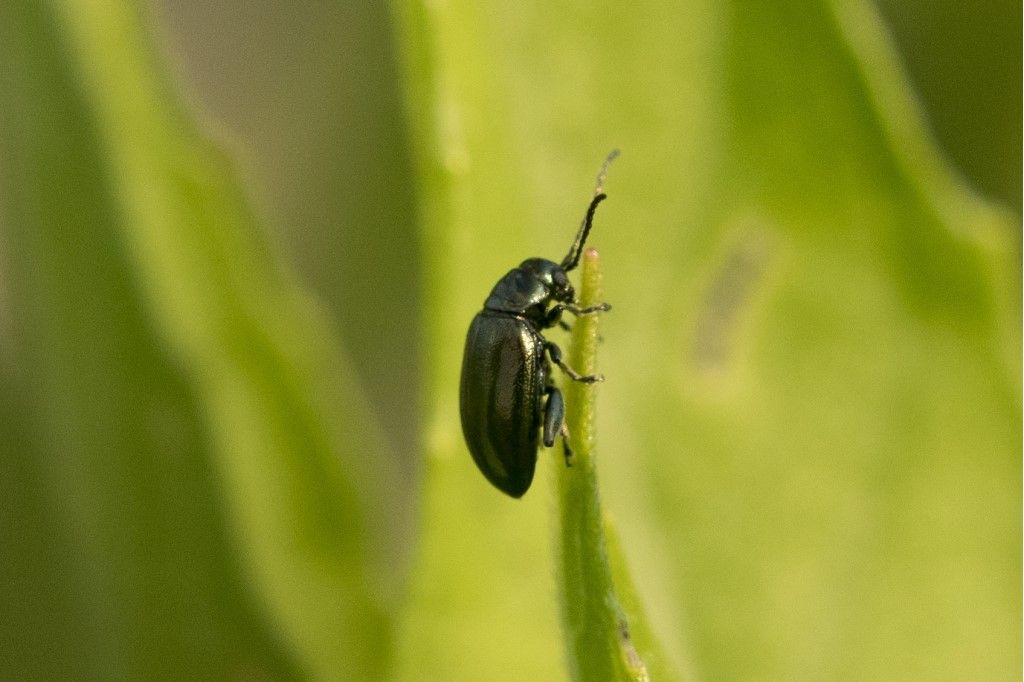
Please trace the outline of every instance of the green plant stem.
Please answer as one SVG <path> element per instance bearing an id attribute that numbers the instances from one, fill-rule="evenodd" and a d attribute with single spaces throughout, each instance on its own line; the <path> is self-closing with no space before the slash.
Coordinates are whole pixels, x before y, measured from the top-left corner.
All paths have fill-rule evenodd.
<path id="1" fill-rule="evenodd" d="M 647 680 L 646 668 L 631 640 L 627 623 L 615 591 L 605 540 L 598 488 L 595 455 L 595 414 L 597 385 L 569 381 L 566 387 L 567 418 L 574 455 L 570 468 L 556 457 L 559 531 L 559 581 L 563 628 L 571 677 L 578 680 Z M 583 375 L 596 373 L 599 315 L 582 316 L 575 322 L 569 359 L 571 366 Z M 602 294 L 598 252 L 589 248 L 583 256 L 580 305 L 584 307 L 599 304 Z"/>

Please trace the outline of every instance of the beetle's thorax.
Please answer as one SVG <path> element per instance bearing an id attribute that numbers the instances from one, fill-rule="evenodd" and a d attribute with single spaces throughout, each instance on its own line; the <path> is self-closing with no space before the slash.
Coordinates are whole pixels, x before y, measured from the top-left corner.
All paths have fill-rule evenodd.
<path id="1" fill-rule="evenodd" d="M 574 291 L 563 268 L 559 265 L 546 259 L 535 258 L 524 261 L 516 268 L 510 271 L 497 283 L 484 303 L 485 310 L 511 313 L 538 320 L 542 320 L 548 304 L 553 301 L 570 302 L 574 301 Z"/>

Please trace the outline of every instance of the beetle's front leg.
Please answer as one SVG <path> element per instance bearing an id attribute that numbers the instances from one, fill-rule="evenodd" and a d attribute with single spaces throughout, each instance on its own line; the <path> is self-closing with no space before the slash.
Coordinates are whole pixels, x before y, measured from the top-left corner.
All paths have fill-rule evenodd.
<path id="1" fill-rule="evenodd" d="M 612 307 L 607 303 L 603 303 L 585 308 L 581 308 L 573 303 L 559 303 L 551 307 L 544 316 L 543 328 L 547 328 L 558 325 L 564 329 L 569 330 L 569 326 L 561 318 L 563 312 L 567 311 L 577 316 L 589 315 L 609 311 Z"/>
<path id="2" fill-rule="evenodd" d="M 577 316 L 590 315 L 611 310 L 611 305 L 607 303 L 602 303 L 584 308 L 579 308 L 575 303 L 563 304 L 564 309 Z"/>
<path id="3" fill-rule="evenodd" d="M 587 383 L 592 383 L 605 381 L 603 375 L 598 374 L 590 375 L 582 375 L 578 373 L 566 364 L 563 360 L 560 348 L 552 342 L 545 340 L 544 343 L 545 348 L 552 361 L 562 369 L 572 380 Z"/>
<path id="4" fill-rule="evenodd" d="M 565 410 L 564 401 L 561 391 L 553 386 L 548 386 L 545 390 L 547 397 L 544 414 L 543 435 L 543 441 L 546 447 L 552 447 L 557 433 L 562 436 L 565 462 L 566 466 L 570 466 L 573 453 L 569 443 L 569 432 L 565 420 Z"/>
<path id="5" fill-rule="evenodd" d="M 562 329 L 566 331 L 571 331 L 571 326 L 561 318 L 562 313 L 566 308 L 565 304 L 555 304 L 547 313 L 545 317 L 545 323 L 546 327 L 551 327 L 557 324 Z"/>
<path id="6" fill-rule="evenodd" d="M 563 328 L 567 327 L 566 323 L 561 320 L 562 312 L 566 309 L 566 305 L 560 303 L 553 306 L 546 312 L 544 317 L 543 328 L 548 328 L 557 324 Z"/>
<path id="7" fill-rule="evenodd" d="M 577 316 L 589 315 L 609 311 L 612 307 L 607 303 L 603 303 L 581 309 L 573 304 L 567 304 L 562 307 L 567 310 Z M 557 323 L 561 328 L 567 331 L 571 331 L 571 326 L 562 320 L 559 320 Z"/>

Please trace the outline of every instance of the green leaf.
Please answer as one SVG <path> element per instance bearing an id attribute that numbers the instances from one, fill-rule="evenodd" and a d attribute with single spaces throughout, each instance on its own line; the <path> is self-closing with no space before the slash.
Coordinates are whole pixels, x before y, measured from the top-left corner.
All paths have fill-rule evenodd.
<path id="1" fill-rule="evenodd" d="M 462 334 L 489 288 L 510 266 L 531 255 L 558 259 L 570 237 L 593 161 L 613 145 L 623 149 L 611 197 L 590 242 L 602 250 L 607 297 L 615 309 L 603 322 L 601 409 L 602 506 L 616 517 L 630 573 L 674 668 L 712 679 L 866 677 L 1013 679 L 1018 676 L 1020 488 L 1019 275 L 1014 218 L 973 194 L 933 145 L 882 25 L 866 1 L 598 4 L 576 13 L 541 3 L 483 7 L 459 2 L 395 5 L 421 173 L 428 297 L 428 442 L 423 542 L 400 654 L 403 677 L 551 679 L 554 637 L 542 495 L 534 489 L 519 504 L 503 499 L 481 481 L 460 440 L 455 396 Z"/>
<path id="2" fill-rule="evenodd" d="M 378 6 L 158 4 L 153 28 L 132 2 L 0 2 L 0 469 L 0 606 L 0 659 L 16 678 L 292 677 L 520 680 L 628 675 L 636 653 L 652 679 L 1020 679 L 1021 415 L 1019 218 L 980 197 L 955 170 L 924 125 L 941 114 L 922 111 L 882 23 L 867 0 L 594 3 L 576 8 L 545 3 L 391 2 L 402 81 L 396 85 Z M 499 494 L 480 477 L 463 445 L 456 412 L 460 355 L 467 326 L 496 279 L 525 257 L 561 257 L 579 222 L 595 164 L 612 146 L 624 149 L 590 243 L 600 248 L 609 314 L 601 316 L 600 477 L 601 538 L 596 505 L 583 505 L 591 532 L 579 576 L 605 598 L 578 644 L 560 630 L 559 549 L 551 534 L 564 467 L 559 451 L 544 451 L 534 488 L 519 502 Z M 994 82 L 1006 97 L 990 97 L 960 70 L 974 23 L 1005 2 L 956 24 L 965 39 L 938 41 L 954 67 L 929 77 L 969 113 L 944 130 L 970 147 L 971 175 L 1004 192 L 1019 186 L 1019 165 L 985 149 L 1019 149 L 1019 114 L 985 102 L 1019 101 L 1019 83 Z M 422 532 L 414 539 L 400 521 L 418 490 L 408 477 L 423 445 Z M 266 213 L 301 259 L 303 280 L 284 265 L 259 216 Z M 230 160 L 197 130 L 192 104 L 230 140 Z M 197 101 L 184 106 L 153 47 L 159 43 Z M 390 94 L 404 89 L 408 131 L 398 129 Z M 407 599 L 402 551 L 417 551 Z M 1018 50 L 992 50 L 1019 69 Z M 354 351 L 342 356 L 333 326 Z"/>
<path id="3" fill-rule="evenodd" d="M 18 66 L 4 92 L 17 135 L 5 134 L 5 148 L 13 151 L 12 198 L 7 215 L 15 230 L 19 304 L 28 308 L 20 345 L 37 374 L 18 377 L 40 415 L 28 417 L 22 431 L 43 433 L 23 477 L 55 491 L 58 513 L 50 520 L 71 548 L 60 561 L 83 564 L 69 584 L 54 576 L 64 593 L 55 597 L 70 621 L 55 628 L 57 633 L 89 633 L 74 655 L 98 676 L 151 677 L 165 671 L 220 676 L 286 673 L 294 660 L 305 673 L 319 677 L 371 678 L 387 658 L 394 573 L 379 554 L 386 517 L 378 490 L 388 489 L 385 448 L 322 315 L 271 251 L 227 161 L 195 129 L 165 80 L 133 4 L 67 1 L 51 5 L 17 4 L 5 10 Z M 65 670 L 69 660 L 33 660 L 28 652 L 25 674 Z"/>
<path id="4" fill-rule="evenodd" d="M 0 209 L 4 225 L 3 395 L 0 401 L 0 497 L 4 500 L 0 526 L 4 556 L 0 592 L 5 617 L 0 628 L 0 653 L 6 673 L 21 679 L 154 678 L 176 671 L 183 676 L 231 677 L 247 670 L 277 677 L 294 674 L 293 662 L 255 606 L 233 554 L 233 542 L 218 501 L 220 493 L 198 397 L 153 329 L 128 261 L 117 213 L 100 161 L 103 152 L 48 10 L 37 3 L 10 2 L 0 7 L 0 47 L 6 69 L 0 83 L 0 155 L 4 160 Z"/>

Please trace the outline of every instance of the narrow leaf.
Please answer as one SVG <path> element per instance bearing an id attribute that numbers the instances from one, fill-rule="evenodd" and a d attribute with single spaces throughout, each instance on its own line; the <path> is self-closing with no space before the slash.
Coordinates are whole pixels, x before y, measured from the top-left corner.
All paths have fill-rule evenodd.
<path id="1" fill-rule="evenodd" d="M 110 186 L 115 221 L 148 315 L 196 393 L 215 456 L 214 464 L 226 501 L 230 530 L 256 599 L 302 667 L 316 676 L 370 677 L 388 656 L 388 571 L 372 556 L 379 534 L 376 490 L 386 489 L 380 467 L 390 458 L 369 456 L 382 447 L 325 321 L 269 247 L 227 160 L 195 129 L 160 67 L 137 7 L 133 3 L 66 0 L 52 5 L 74 76 L 79 80 L 100 150 L 98 163 Z"/>

